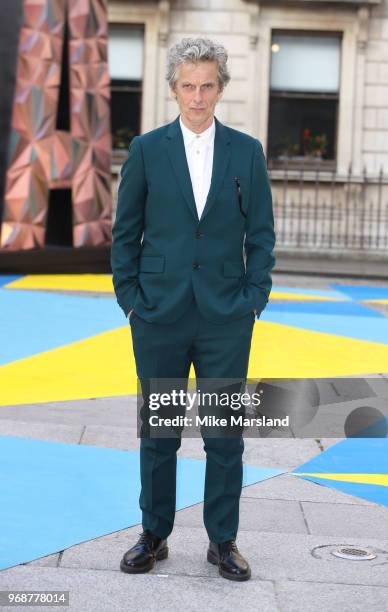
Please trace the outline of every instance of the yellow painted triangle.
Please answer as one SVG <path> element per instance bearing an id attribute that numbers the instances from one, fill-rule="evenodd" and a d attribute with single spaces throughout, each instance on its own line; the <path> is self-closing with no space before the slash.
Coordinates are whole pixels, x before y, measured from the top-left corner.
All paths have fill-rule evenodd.
<path id="1" fill-rule="evenodd" d="M 131 340 L 130 325 L 107 332 L 20 360 L 5 365 L 0 368 L 0 405 L 49 402 L 54 401 L 124 395 L 137 392 L 137 380 Z"/>
<path id="2" fill-rule="evenodd" d="M 313 378 L 375 374 L 388 372 L 388 345 L 309 330 L 305 330 L 291 326 L 258 320 L 254 326 L 248 376 L 254 378 Z"/>
<path id="3" fill-rule="evenodd" d="M 366 300 L 361 300 L 364 302 L 369 303 L 384 304 L 388 304 L 388 299 L 368 299 Z"/>
<path id="4" fill-rule="evenodd" d="M 309 473 L 293 472 L 292 475 L 303 476 L 307 476 L 330 480 L 342 481 L 351 483 L 370 484 L 384 486 L 388 486 L 388 474 L 352 474 L 344 473 L 336 474 Z"/>
<path id="5" fill-rule="evenodd" d="M 132 344 L 130 324 L 51 350 L 4 365 L 0 367 L 0 405 L 10 405 L 137 394 L 137 379 Z M 255 321 L 248 376 L 252 378 L 313 378 L 368 374 L 388 371 L 388 346 L 381 344 L 295 328 L 280 324 L 261 321 Z M 193 366 L 190 372 L 190 378 L 195 378 Z"/>
<path id="6" fill-rule="evenodd" d="M 300 293 L 296 293 L 283 291 L 279 291 L 273 290 L 270 295 L 270 301 L 319 301 L 319 302 L 324 301 L 336 302 L 341 301 L 348 301 L 347 298 L 336 297 L 332 296 L 324 296 L 312 295 Z"/>
<path id="7" fill-rule="evenodd" d="M 9 289 L 31 289 L 89 291 L 104 292 L 113 293 L 112 275 L 104 274 L 38 274 L 36 275 L 28 275 L 23 278 L 17 279 L 3 286 Z"/>

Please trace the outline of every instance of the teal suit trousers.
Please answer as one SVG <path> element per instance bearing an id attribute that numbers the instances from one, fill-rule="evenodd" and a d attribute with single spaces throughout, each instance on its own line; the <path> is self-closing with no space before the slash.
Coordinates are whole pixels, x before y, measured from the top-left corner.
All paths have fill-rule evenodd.
<path id="1" fill-rule="evenodd" d="M 184 315 L 172 324 L 149 323 L 134 313 L 130 320 L 133 346 L 138 376 L 143 386 L 151 378 L 172 378 L 187 379 L 192 363 L 197 379 L 228 379 L 246 381 L 252 334 L 255 317 L 253 312 L 225 324 L 216 324 L 209 321 L 202 314 L 194 298 Z M 244 441 L 241 434 L 231 436 L 207 437 L 203 435 L 204 448 L 206 455 L 206 470 L 204 496 L 204 524 L 210 540 L 217 543 L 236 538 L 239 521 L 239 503 L 242 485 Z M 173 529 L 176 505 L 176 478 L 177 452 L 181 444 L 181 437 L 164 438 L 142 437 L 140 444 L 141 491 L 139 502 L 142 513 L 142 527 L 165 539 Z"/>

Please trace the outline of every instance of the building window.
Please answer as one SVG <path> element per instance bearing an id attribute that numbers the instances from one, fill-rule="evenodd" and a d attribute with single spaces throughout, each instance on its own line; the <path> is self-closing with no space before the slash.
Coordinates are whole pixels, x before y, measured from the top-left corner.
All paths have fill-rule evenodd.
<path id="1" fill-rule="evenodd" d="M 140 26 L 133 26 L 129 24 L 109 24 L 108 49 L 109 72 L 111 84 L 111 124 L 113 153 L 127 149 L 132 138 L 140 133 L 141 119 L 141 108 L 143 73 L 144 28 Z"/>
<path id="2" fill-rule="evenodd" d="M 271 70 L 268 133 L 268 158 L 272 161 L 274 166 L 309 164 L 318 162 L 328 166 L 333 166 L 336 159 L 336 141 L 339 95 L 341 34 L 286 32 L 277 31 L 272 33 L 271 48 Z"/>

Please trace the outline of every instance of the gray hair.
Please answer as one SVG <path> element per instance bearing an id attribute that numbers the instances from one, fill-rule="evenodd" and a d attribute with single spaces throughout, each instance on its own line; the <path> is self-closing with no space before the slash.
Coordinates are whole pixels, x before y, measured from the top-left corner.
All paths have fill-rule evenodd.
<path id="1" fill-rule="evenodd" d="M 179 65 L 185 62 L 214 61 L 218 62 L 218 76 L 219 88 L 222 89 L 227 85 L 231 77 L 227 65 L 228 54 L 224 46 L 209 39 L 203 38 L 183 38 L 181 41 L 170 48 L 167 55 L 167 71 L 166 78 L 172 90 L 178 78 L 178 71 Z"/>

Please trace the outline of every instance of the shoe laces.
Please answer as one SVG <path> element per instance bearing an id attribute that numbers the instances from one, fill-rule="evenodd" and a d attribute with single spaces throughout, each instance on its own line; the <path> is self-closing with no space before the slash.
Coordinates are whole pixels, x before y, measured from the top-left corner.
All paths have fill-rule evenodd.
<path id="1" fill-rule="evenodd" d="M 150 550 L 152 547 L 154 542 L 157 538 L 150 533 L 146 531 L 142 531 L 144 532 L 139 533 L 140 537 L 136 545 L 136 547 L 144 546 L 145 544 Z"/>
<path id="2" fill-rule="evenodd" d="M 235 540 L 231 540 L 224 542 L 219 545 L 220 549 L 220 552 L 225 553 L 233 552 L 238 553 L 238 549 Z"/>

